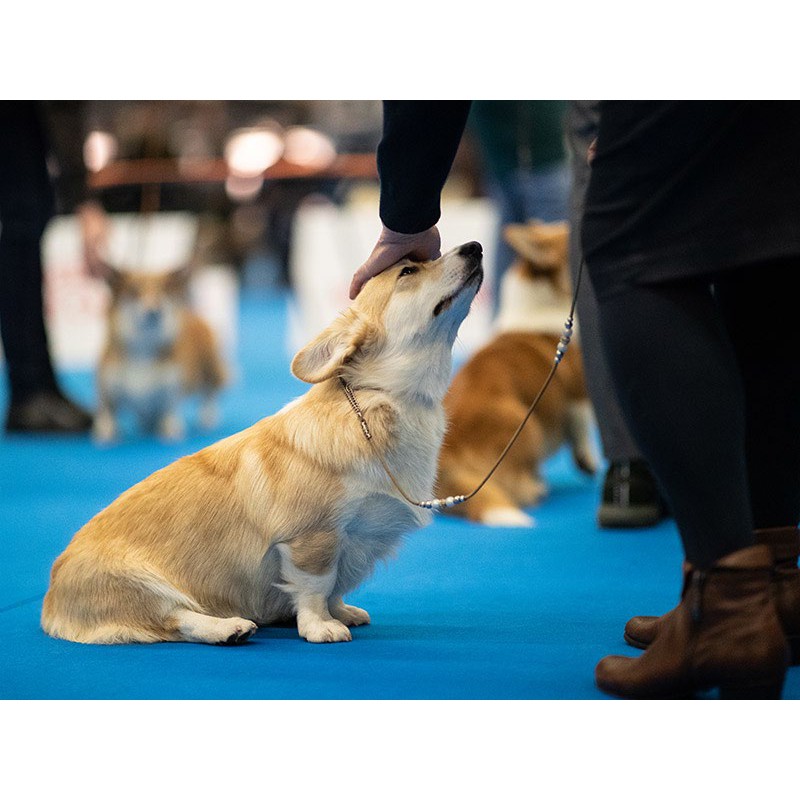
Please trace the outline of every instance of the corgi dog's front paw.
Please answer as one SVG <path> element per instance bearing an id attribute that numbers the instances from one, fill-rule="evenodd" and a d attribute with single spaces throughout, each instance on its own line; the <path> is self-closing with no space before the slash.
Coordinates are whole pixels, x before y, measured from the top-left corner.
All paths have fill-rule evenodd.
<path id="1" fill-rule="evenodd" d="M 351 641 L 352 637 L 350 630 L 344 623 L 336 619 L 329 620 L 319 620 L 309 621 L 299 628 L 299 634 L 309 642 L 316 643 L 327 643 Z"/>

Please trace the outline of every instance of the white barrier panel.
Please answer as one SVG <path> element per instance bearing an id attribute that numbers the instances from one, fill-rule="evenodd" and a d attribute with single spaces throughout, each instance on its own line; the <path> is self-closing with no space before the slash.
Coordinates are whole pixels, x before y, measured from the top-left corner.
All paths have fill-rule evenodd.
<path id="1" fill-rule="evenodd" d="M 60 216 L 52 220 L 45 231 L 42 244 L 42 253 L 44 272 L 44 307 L 52 360 L 57 369 L 92 369 L 99 358 L 106 334 L 105 312 L 108 302 L 108 289 L 103 282 L 86 276 L 83 264 L 82 239 L 77 219 L 72 216 Z"/>
<path id="2" fill-rule="evenodd" d="M 87 276 L 83 268 L 82 241 L 78 221 L 73 215 L 59 216 L 50 222 L 43 239 L 44 285 L 45 312 L 54 364 L 60 369 L 93 369 L 98 361 L 106 336 L 106 311 L 110 294 L 104 282 Z M 193 250 L 198 227 L 197 218 L 190 213 L 161 213 L 146 217 L 134 214 L 111 214 L 107 260 L 115 266 L 127 270 L 164 271 L 179 267 L 187 262 Z M 191 278 L 190 291 L 193 306 L 208 322 L 216 334 L 228 362 L 232 365 L 236 350 L 238 326 L 238 281 L 232 268 L 226 265 L 208 265 L 197 269 Z"/>
<path id="3" fill-rule="evenodd" d="M 287 341 L 293 354 L 307 343 L 349 305 L 348 290 L 353 273 L 369 254 L 377 239 L 380 230 L 377 209 L 369 204 L 341 208 L 325 204 L 309 204 L 300 208 L 294 221 L 290 268 L 291 277 L 295 291 L 290 303 L 290 329 Z M 443 200 L 441 220 L 438 225 L 442 240 L 442 252 L 472 240 L 480 242 L 484 250 L 485 280 L 468 317 L 461 327 L 455 351 L 456 358 L 464 357 L 484 343 L 490 335 L 493 276 L 498 218 L 495 206 L 487 199 Z"/>

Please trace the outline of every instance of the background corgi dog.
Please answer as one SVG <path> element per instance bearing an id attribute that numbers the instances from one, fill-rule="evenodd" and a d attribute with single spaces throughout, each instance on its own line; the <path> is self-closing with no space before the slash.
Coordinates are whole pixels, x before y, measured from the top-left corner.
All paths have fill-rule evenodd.
<path id="1" fill-rule="evenodd" d="M 550 371 L 572 300 L 568 267 L 568 223 L 547 224 L 535 221 L 525 225 L 508 225 L 502 233 L 518 257 L 502 280 L 496 336 L 465 363 L 455 376 L 444 401 L 449 426 L 440 455 L 437 493 L 441 496 L 469 493 L 485 477 L 524 417 Z M 598 457 L 592 436 L 593 414 L 585 387 L 580 347 L 575 336 L 551 383 L 509 454 L 493 476 L 474 498 L 447 511 L 492 526 L 532 526 L 533 519 L 521 509 L 538 503 L 548 492 L 539 472 L 542 461 L 567 442 L 570 446 L 579 469 L 592 475 L 598 467 Z"/>
<path id="2" fill-rule="evenodd" d="M 370 573 L 377 560 L 391 555 L 403 534 L 430 522 L 431 512 L 403 501 L 380 462 L 384 460 L 405 491 L 418 500 L 431 499 L 445 420 L 442 402 L 450 378 L 452 344 L 483 278 L 481 246 L 473 241 L 427 263 L 402 262 L 370 280 L 348 310 L 293 358 L 292 372 L 315 386 L 275 414 L 234 435 L 163 468 L 128 490 L 80 529 L 54 564 L 40 622 L 49 635 L 80 642 L 105 643 L 172 641 L 235 643 L 246 640 L 258 626 L 295 618 L 300 636 L 311 642 L 350 641 L 350 627 L 370 622 L 368 613 L 342 601 Z M 342 384 L 351 388 L 372 433 L 368 441 Z"/>
<path id="3" fill-rule="evenodd" d="M 203 428 L 212 428 L 217 422 L 216 396 L 226 381 L 226 372 L 212 330 L 206 322 L 189 308 L 188 285 L 191 270 L 187 267 L 167 274 L 128 272 L 108 268 L 111 301 L 108 316 L 107 342 L 99 363 L 97 376 L 98 406 L 93 433 L 98 442 L 110 442 L 119 434 L 119 414 L 127 410 L 132 411 L 143 430 L 156 433 L 167 440 L 180 440 L 186 431 L 180 403 L 189 395 L 201 395 L 200 423 Z"/>

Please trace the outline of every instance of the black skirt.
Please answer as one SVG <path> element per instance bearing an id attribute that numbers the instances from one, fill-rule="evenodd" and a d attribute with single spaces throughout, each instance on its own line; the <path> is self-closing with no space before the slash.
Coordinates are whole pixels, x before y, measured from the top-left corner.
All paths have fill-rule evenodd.
<path id="1" fill-rule="evenodd" d="M 739 265 L 800 255 L 800 101 L 604 101 L 601 106 L 596 155 L 587 192 L 582 230 L 582 247 L 594 288 L 599 297 L 611 295 L 631 284 L 656 282 L 710 274 Z"/>

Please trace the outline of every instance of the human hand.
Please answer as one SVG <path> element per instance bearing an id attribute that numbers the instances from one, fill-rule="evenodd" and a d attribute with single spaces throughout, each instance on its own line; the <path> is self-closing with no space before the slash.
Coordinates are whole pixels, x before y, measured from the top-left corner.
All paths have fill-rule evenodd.
<path id="1" fill-rule="evenodd" d="M 81 204 L 76 211 L 82 234 L 85 267 L 89 275 L 96 278 L 106 278 L 109 270 L 105 257 L 108 239 L 108 218 L 102 206 L 95 201 L 88 201 Z"/>
<path id="2" fill-rule="evenodd" d="M 595 137 L 590 144 L 588 148 L 587 155 L 587 164 L 591 165 L 593 161 L 596 156 L 597 144 L 597 138 Z"/>
<path id="3" fill-rule="evenodd" d="M 355 298 L 368 280 L 392 266 L 405 257 L 409 257 L 415 260 L 424 261 L 435 259 L 441 255 L 441 241 L 438 229 L 434 226 L 422 232 L 411 234 L 397 233 L 383 226 L 377 242 L 370 255 L 361 267 L 353 275 L 349 295 L 351 300 Z"/>

